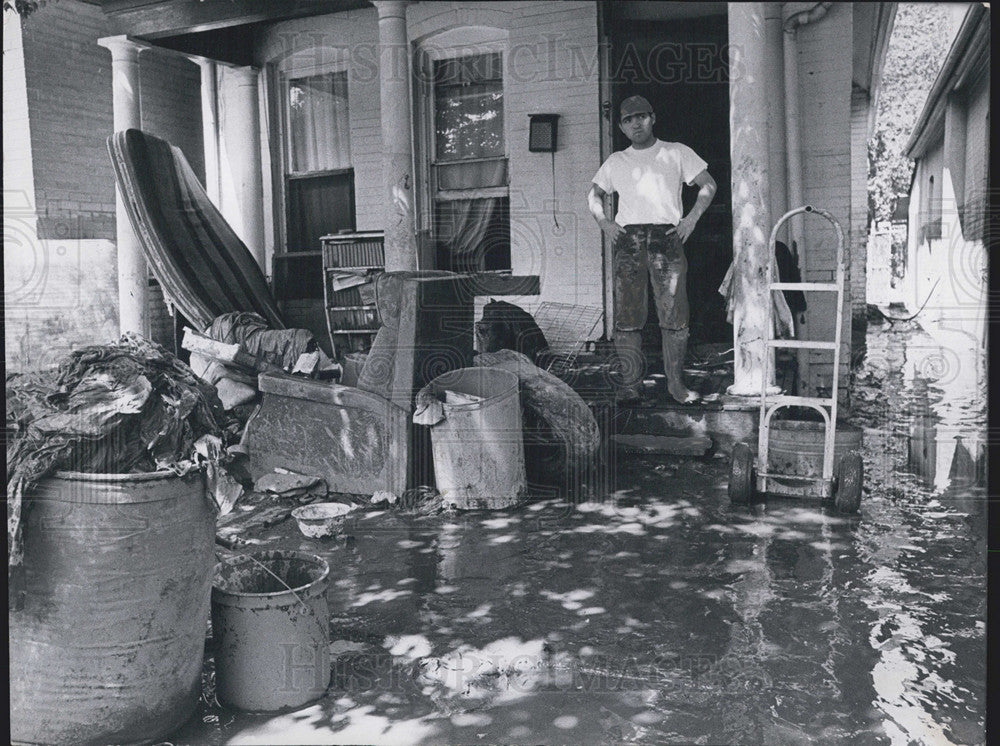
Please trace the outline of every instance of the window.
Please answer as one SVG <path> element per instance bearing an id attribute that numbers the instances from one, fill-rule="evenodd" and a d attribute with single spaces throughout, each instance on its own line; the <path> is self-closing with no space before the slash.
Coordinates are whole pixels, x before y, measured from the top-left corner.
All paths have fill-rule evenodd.
<path id="1" fill-rule="evenodd" d="M 286 85 L 287 137 L 289 172 L 304 173 L 349 168 L 351 163 L 350 152 L 347 91 L 347 72 L 326 73 L 302 77 L 289 78 Z"/>
<path id="2" fill-rule="evenodd" d="M 281 147 L 276 164 L 275 214 L 283 218 L 278 228 L 281 248 L 275 254 L 275 293 L 279 300 L 323 297 L 320 236 L 355 227 L 354 181 L 351 161 L 347 71 L 315 63 L 319 52 L 314 50 L 298 57 L 293 55 L 277 65 L 274 86 Z"/>
<path id="3" fill-rule="evenodd" d="M 508 166 L 504 130 L 503 84 L 503 57 L 500 51 L 490 52 L 433 60 L 431 64 L 433 131 L 430 138 L 431 168 L 432 232 L 436 247 L 437 268 L 461 271 L 474 271 L 510 269 L 510 231 L 508 185 Z"/>
<path id="4" fill-rule="evenodd" d="M 932 174 L 928 180 L 926 211 L 924 217 L 924 235 L 925 239 L 937 239 L 941 238 L 942 227 L 938 199 L 935 193 L 935 180 Z"/>

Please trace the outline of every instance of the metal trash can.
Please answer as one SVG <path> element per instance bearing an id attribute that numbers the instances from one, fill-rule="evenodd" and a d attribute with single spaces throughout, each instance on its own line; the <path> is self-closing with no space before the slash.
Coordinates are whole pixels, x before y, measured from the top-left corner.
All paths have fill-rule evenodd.
<path id="1" fill-rule="evenodd" d="M 432 392 L 442 403 L 445 418 L 431 427 L 431 442 L 436 485 L 446 504 L 462 509 L 503 509 L 515 505 L 526 493 L 526 483 L 518 376 L 507 371 L 484 366 L 454 370 L 437 377 L 428 384 Z"/>

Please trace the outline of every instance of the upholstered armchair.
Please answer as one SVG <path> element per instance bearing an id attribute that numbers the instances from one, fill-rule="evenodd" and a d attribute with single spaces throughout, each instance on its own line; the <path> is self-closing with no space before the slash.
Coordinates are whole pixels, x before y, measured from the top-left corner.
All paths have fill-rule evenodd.
<path id="1" fill-rule="evenodd" d="M 332 491 L 365 495 L 383 489 L 399 495 L 408 487 L 432 483 L 428 430 L 410 423 L 415 394 L 432 379 L 444 372 L 472 365 L 473 300 L 465 276 L 439 272 L 395 272 L 378 276 L 375 300 L 383 322 L 360 373 L 356 388 L 274 374 L 261 374 L 258 384 L 263 396 L 260 409 L 247 424 L 244 440 L 250 454 L 251 474 L 255 477 L 279 467 L 323 477 Z"/>

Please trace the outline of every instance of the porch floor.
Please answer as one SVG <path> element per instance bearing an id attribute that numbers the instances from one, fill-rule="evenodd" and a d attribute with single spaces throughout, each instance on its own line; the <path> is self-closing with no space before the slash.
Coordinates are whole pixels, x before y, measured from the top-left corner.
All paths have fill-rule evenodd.
<path id="1" fill-rule="evenodd" d="M 890 374 L 906 356 L 907 335 L 889 331 L 877 345 L 861 380 L 867 480 L 861 516 L 841 516 L 810 499 L 770 497 L 748 509 L 727 500 L 728 458 L 639 456 L 621 459 L 606 499 L 574 506 L 553 499 L 502 512 L 428 515 L 402 511 L 358 511 L 340 538 L 308 541 L 288 518 L 242 532 L 246 550 L 293 549 L 319 554 L 328 561 L 332 684 L 323 699 L 288 713 L 243 713 L 221 706 L 215 698 L 214 642 L 206 647 L 202 697 L 194 716 L 171 740 L 192 745 L 304 743 L 690 743 L 875 742 L 896 731 L 913 741 L 983 743 L 985 628 L 983 618 L 985 483 L 946 465 L 942 475 L 910 473 L 907 426 L 919 404 L 928 407 L 928 388 Z M 934 401 L 932 422 L 967 422 L 967 442 L 984 442 L 985 409 L 964 393 Z M 905 689 L 879 674 L 902 661 Z M 893 632 L 879 648 L 870 644 L 873 630 Z M 927 354 L 927 340 L 914 338 L 912 354 Z M 919 686 L 925 680 L 949 682 L 948 691 Z"/>

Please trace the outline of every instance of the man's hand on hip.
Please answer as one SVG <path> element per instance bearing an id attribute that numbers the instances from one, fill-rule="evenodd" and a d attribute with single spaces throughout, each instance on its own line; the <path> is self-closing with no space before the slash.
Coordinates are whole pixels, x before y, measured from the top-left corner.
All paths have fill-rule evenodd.
<path id="1" fill-rule="evenodd" d="M 678 222 L 677 231 L 683 243 L 686 241 L 693 231 L 699 218 L 703 215 L 713 201 L 717 188 L 716 183 L 707 170 L 703 170 L 690 182 L 699 187 L 698 195 L 695 203 L 690 212 Z"/>
<path id="2" fill-rule="evenodd" d="M 614 221 L 606 218 L 599 222 L 599 224 L 602 231 L 613 244 L 625 230 Z"/>
<path id="3" fill-rule="evenodd" d="M 676 229 L 678 235 L 684 244 L 695 228 L 697 221 L 689 216 L 685 216 L 679 220 Z"/>

